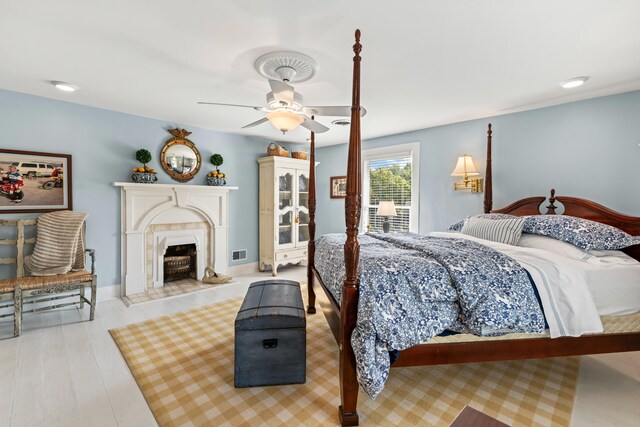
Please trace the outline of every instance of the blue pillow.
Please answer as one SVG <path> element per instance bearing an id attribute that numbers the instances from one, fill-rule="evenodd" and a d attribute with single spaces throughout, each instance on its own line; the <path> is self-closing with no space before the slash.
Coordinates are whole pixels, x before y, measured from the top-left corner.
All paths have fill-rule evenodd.
<path id="1" fill-rule="evenodd" d="M 472 216 L 476 218 L 493 219 L 491 220 L 500 219 L 505 219 L 516 218 L 515 216 L 506 214 L 481 214 Z M 462 229 L 468 217 L 450 226 L 447 231 L 455 231 L 460 232 Z"/>
<path id="2" fill-rule="evenodd" d="M 572 216 L 558 215 L 535 215 L 531 216 L 527 216 L 523 228 L 523 233 L 536 234 L 550 237 L 570 243 L 585 250 L 615 250 L 624 248 L 635 245 L 640 244 L 640 236 L 633 236 L 615 227 L 605 224 Z"/>

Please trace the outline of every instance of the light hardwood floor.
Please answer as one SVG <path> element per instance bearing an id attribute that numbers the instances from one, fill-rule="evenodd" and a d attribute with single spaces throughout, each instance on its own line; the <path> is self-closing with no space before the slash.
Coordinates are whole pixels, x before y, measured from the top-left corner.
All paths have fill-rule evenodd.
<path id="1" fill-rule="evenodd" d="M 237 277 L 235 283 L 214 286 L 210 290 L 126 307 L 120 298 L 98 303 L 95 322 L 79 321 L 88 319 L 88 310 L 69 309 L 24 316 L 23 336 L 0 340 L 0 426 L 155 426 L 156 422 L 108 331 L 113 328 L 243 295 L 251 281 L 269 279 L 271 274 L 264 273 Z M 583 357 L 571 426 L 636 426 L 640 416 L 640 352 Z M 280 270 L 278 278 L 304 280 L 305 268 L 291 267 Z M 12 323 L 4 320 L 0 325 L 0 338 L 10 337 L 12 333 Z"/>

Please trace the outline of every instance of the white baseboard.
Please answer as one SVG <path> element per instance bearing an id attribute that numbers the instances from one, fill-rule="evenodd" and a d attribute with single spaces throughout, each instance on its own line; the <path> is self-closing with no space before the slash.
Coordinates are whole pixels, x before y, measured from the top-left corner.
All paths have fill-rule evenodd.
<path id="1" fill-rule="evenodd" d="M 249 263 L 233 266 L 229 266 L 228 270 L 228 274 L 232 276 L 236 276 L 255 273 L 259 272 L 259 262 L 252 262 L 254 263 Z"/>
<path id="2" fill-rule="evenodd" d="M 96 297 L 97 301 L 102 301 L 121 297 L 121 284 L 116 285 L 97 287 L 97 293 Z"/>

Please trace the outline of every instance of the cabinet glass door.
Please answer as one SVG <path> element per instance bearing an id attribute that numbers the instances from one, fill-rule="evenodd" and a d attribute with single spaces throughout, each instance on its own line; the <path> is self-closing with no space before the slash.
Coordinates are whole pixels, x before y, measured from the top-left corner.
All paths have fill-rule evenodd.
<path id="1" fill-rule="evenodd" d="M 278 241 L 279 245 L 284 245 L 293 243 L 293 233 L 292 212 L 290 211 L 283 214 L 278 215 L 279 221 L 279 230 Z"/>
<path id="2" fill-rule="evenodd" d="M 281 169 L 277 178 L 278 184 L 278 211 L 277 215 L 278 223 L 278 244 L 281 245 L 293 244 L 294 242 L 294 194 L 294 180 L 295 174 L 293 170 Z"/>
<path id="3" fill-rule="evenodd" d="M 309 181 L 308 174 L 303 171 L 297 171 L 297 184 L 298 194 L 296 210 L 297 214 L 296 218 L 297 228 L 297 242 L 299 246 L 306 243 L 309 239 Z"/>

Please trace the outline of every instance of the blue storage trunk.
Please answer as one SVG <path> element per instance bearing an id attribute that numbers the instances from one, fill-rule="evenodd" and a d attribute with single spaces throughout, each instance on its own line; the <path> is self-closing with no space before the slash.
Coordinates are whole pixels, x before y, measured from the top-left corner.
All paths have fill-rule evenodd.
<path id="1" fill-rule="evenodd" d="M 299 282 L 286 280 L 266 280 L 251 284 L 235 320 L 234 387 L 247 387 L 304 383 L 306 379 L 306 321 Z"/>

